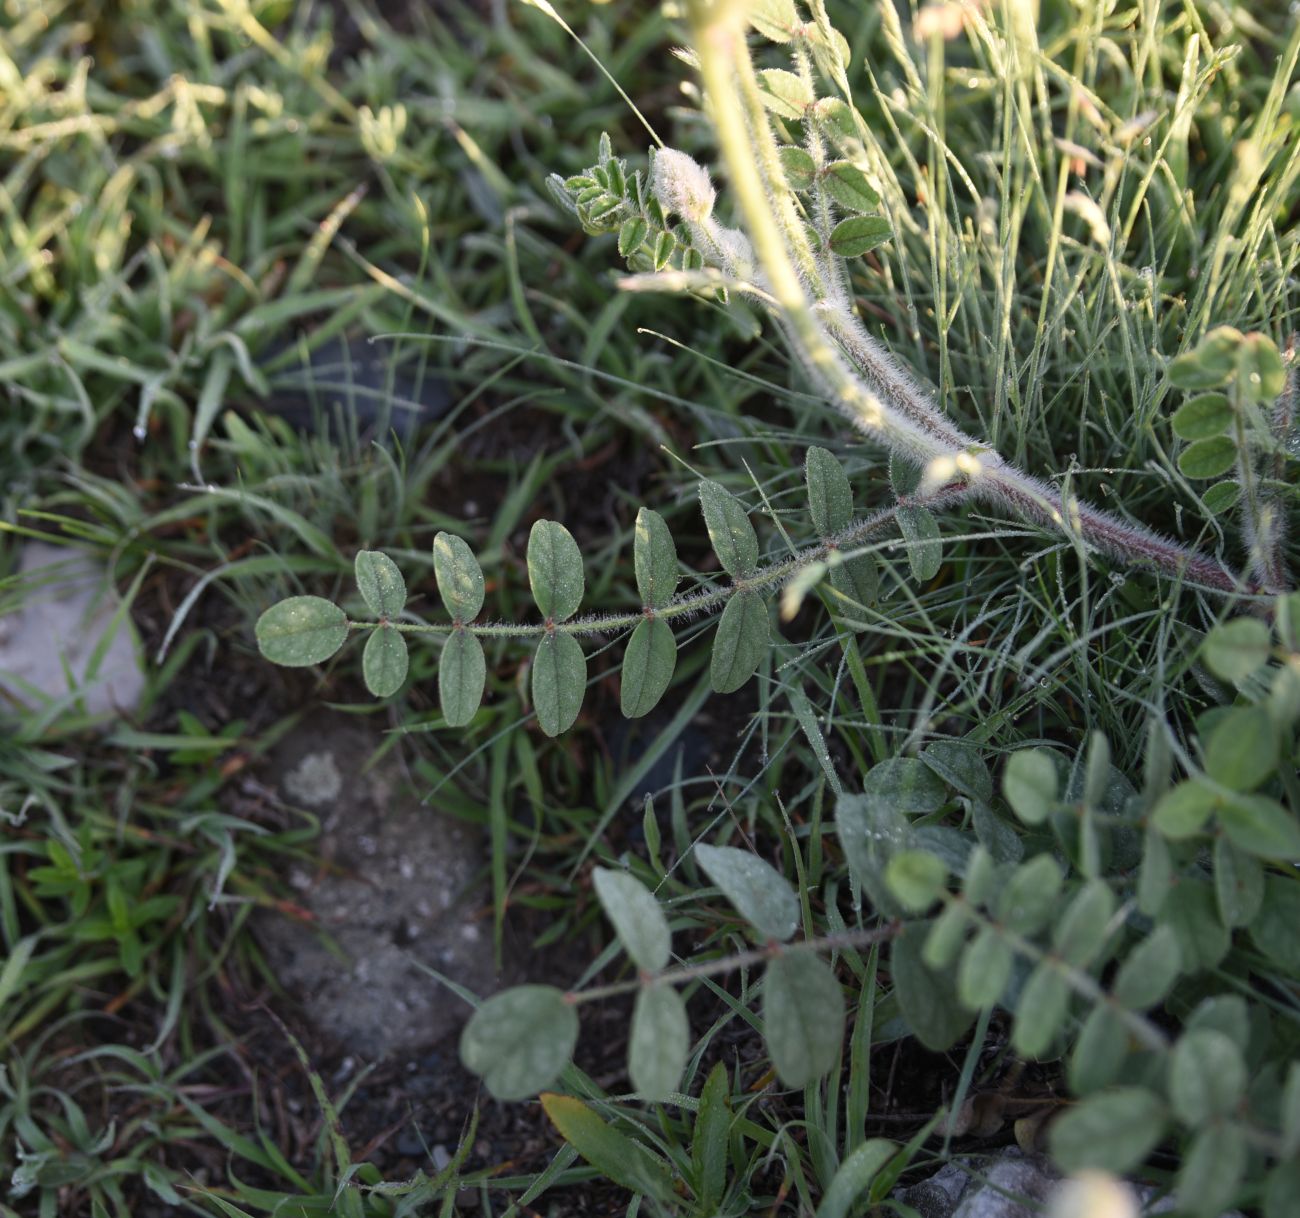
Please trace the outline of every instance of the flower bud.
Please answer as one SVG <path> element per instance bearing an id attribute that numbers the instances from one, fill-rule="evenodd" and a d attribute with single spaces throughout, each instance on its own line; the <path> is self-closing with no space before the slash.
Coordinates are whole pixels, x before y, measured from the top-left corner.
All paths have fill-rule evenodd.
<path id="1" fill-rule="evenodd" d="M 688 155 L 673 149 L 662 149 L 655 154 L 652 176 L 652 187 L 656 197 L 666 212 L 676 214 L 689 223 L 699 223 L 710 217 L 716 196 L 707 170 Z"/>

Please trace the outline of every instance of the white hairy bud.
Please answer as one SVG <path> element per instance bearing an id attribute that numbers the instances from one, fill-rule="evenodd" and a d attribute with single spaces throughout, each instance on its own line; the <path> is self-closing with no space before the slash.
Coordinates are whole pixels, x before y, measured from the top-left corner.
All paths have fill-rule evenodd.
<path id="1" fill-rule="evenodd" d="M 673 149 L 662 149 L 655 154 L 652 178 L 652 187 L 659 202 L 666 212 L 678 215 L 689 223 L 701 223 L 711 215 L 716 196 L 707 170 L 688 155 Z"/>

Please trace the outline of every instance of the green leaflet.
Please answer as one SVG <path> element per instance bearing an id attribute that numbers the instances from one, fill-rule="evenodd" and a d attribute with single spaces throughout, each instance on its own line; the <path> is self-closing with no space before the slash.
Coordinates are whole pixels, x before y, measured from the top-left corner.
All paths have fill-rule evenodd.
<path id="1" fill-rule="evenodd" d="M 897 510 L 897 520 L 906 543 L 907 553 L 913 576 L 918 582 L 924 583 L 934 578 L 942 563 L 942 549 L 938 525 L 932 513 L 925 507 L 905 506 Z"/>
<path id="2" fill-rule="evenodd" d="M 1102 950 L 1115 908 L 1115 899 L 1108 884 L 1098 879 L 1086 883 L 1071 901 L 1055 925 L 1053 936 L 1053 945 L 1056 953 L 1068 964 L 1079 967 L 1089 964 Z"/>
<path id="3" fill-rule="evenodd" d="M 1142 1087 L 1123 1087 L 1101 1092 L 1066 1111 L 1052 1123 L 1048 1134 L 1052 1157 L 1069 1173 L 1091 1168 L 1122 1174 L 1137 1168 L 1163 1137 L 1168 1122 L 1164 1106 L 1156 1095 Z"/>
<path id="4" fill-rule="evenodd" d="M 1201 1130 L 1192 1141 L 1178 1174 L 1176 1190 L 1179 1211 L 1194 1218 L 1220 1218 L 1237 1196 L 1239 1186 L 1247 1168 L 1248 1154 L 1244 1130 L 1238 1125 L 1227 1123 Z"/>
<path id="5" fill-rule="evenodd" d="M 1017 1005 L 1012 1034 L 1012 1045 L 1022 1057 L 1032 1059 L 1041 1057 L 1049 1051 L 1067 1016 L 1070 991 L 1064 976 L 1051 961 L 1044 961 L 1037 966 L 1022 991 Z"/>
<path id="6" fill-rule="evenodd" d="M 1071 1054 L 1068 1075 L 1071 1089 L 1078 1095 L 1091 1094 L 1113 1084 L 1120 1074 L 1128 1054 L 1129 1030 L 1116 1012 L 1106 1005 L 1099 1005 L 1092 1010 L 1085 1022 Z"/>
<path id="7" fill-rule="evenodd" d="M 1270 638 L 1268 629 L 1264 623 L 1254 618 L 1240 617 L 1219 624 L 1210 630 L 1202 645 L 1202 654 L 1208 667 L 1219 677 L 1238 685 L 1269 660 Z"/>
<path id="8" fill-rule="evenodd" d="M 475 635 L 462 628 L 453 631 L 444 645 L 439 664 L 439 696 L 444 719 L 448 726 L 459 727 L 469 723 L 479 708 L 484 690 L 486 675 L 485 657 L 480 641 Z"/>
<path id="9" fill-rule="evenodd" d="M 639 623 L 634 630 L 626 648 L 622 673 L 620 696 L 622 714 L 628 718 L 638 718 L 648 713 L 660 700 L 670 684 L 676 663 L 677 645 L 671 628 L 661 619 L 648 619 Z"/>
<path id="10" fill-rule="evenodd" d="M 663 969 L 669 962 L 671 946 L 671 931 L 657 900 L 647 887 L 630 874 L 597 867 L 593 871 L 594 888 L 603 910 L 613 925 L 622 945 L 638 968 L 651 972 Z"/>
<path id="11" fill-rule="evenodd" d="M 564 526 L 555 521 L 539 520 L 532 527 L 528 543 L 527 560 L 530 584 L 535 601 L 545 620 L 555 622 L 562 622 L 573 616 L 580 606 L 585 586 L 581 553 L 574 538 Z"/>
<path id="12" fill-rule="evenodd" d="M 932 971 L 922 960 L 920 934 L 914 930 L 895 939 L 891 947 L 891 972 L 899 1005 L 905 1020 L 919 1041 L 930 1050 L 942 1051 L 951 1047 L 969 1028 L 975 1017 L 958 1002 L 950 970 Z"/>
<path id="13" fill-rule="evenodd" d="M 1227 436 L 1216 436 L 1193 442 L 1183 451 L 1178 460 L 1178 468 L 1187 478 L 1202 479 L 1217 477 L 1227 472 L 1235 464 L 1237 451 L 1234 441 Z"/>
<path id="14" fill-rule="evenodd" d="M 1132 1010 L 1144 1010 L 1159 1003 L 1173 986 L 1181 970 L 1181 959 L 1177 937 L 1167 925 L 1157 925 L 1151 933 L 1129 953 L 1115 978 L 1113 993 L 1118 1003 Z"/>
<path id="15" fill-rule="evenodd" d="M 525 985 L 506 990 L 485 1001 L 466 1024 L 460 1040 L 460 1058 L 468 1070 L 482 1077 L 490 1093 L 499 1100 L 527 1099 L 555 1081 L 570 1059 L 578 1032 L 577 1013 L 558 988 L 544 985 Z"/>
<path id="16" fill-rule="evenodd" d="M 948 872 L 947 868 L 940 858 L 926 850 L 907 849 L 893 855 L 886 866 L 885 877 L 888 886 L 895 897 L 906 910 L 913 913 L 924 913 L 938 898 L 944 887 Z"/>
<path id="17" fill-rule="evenodd" d="M 1238 792 L 1251 792 L 1271 776 L 1277 765 L 1277 740 L 1267 708 L 1263 706 L 1238 706 L 1227 709 L 1215 725 L 1204 744 L 1206 773 L 1215 781 Z"/>
<path id="18" fill-rule="evenodd" d="M 1169 1057 L 1168 1072 L 1169 1097 L 1173 1111 L 1183 1122 L 1194 1128 L 1231 1113 L 1244 1093 L 1247 1082 L 1247 1068 L 1240 1049 L 1228 1035 L 1214 1028 L 1204 1027 L 1190 1030 L 1180 1037 Z"/>
<path id="19" fill-rule="evenodd" d="M 265 611 L 259 618 L 255 628 L 255 635 L 261 653 L 269 660 L 282 666 L 303 667 L 323 662 L 337 652 L 347 638 L 348 626 L 346 614 L 330 601 L 314 596 L 299 596 L 284 600 Z"/>
<path id="20" fill-rule="evenodd" d="M 723 568 L 734 578 L 744 578 L 752 574 L 759 561 L 758 538 L 742 504 L 718 483 L 705 479 L 699 486 L 699 494 L 706 525 L 713 548 Z"/>
<path id="21" fill-rule="evenodd" d="M 1233 414 L 1227 396 L 1218 392 L 1210 392 L 1191 398 L 1176 411 L 1171 420 L 1175 434 L 1185 440 L 1192 441 L 1211 438 L 1228 430 L 1232 424 Z"/>
<path id="22" fill-rule="evenodd" d="M 762 597 L 754 591 L 746 589 L 734 594 L 724 608 L 715 635 L 711 664 L 712 689 L 720 693 L 730 693 L 740 688 L 754 674 L 766 653 L 770 630 L 767 606 Z"/>
<path id="23" fill-rule="evenodd" d="M 683 1000 L 674 986 L 663 984 L 643 987 L 638 994 L 633 1013 L 629 1046 L 629 1075 L 634 1088 L 647 1102 L 665 1102 L 677 1091 L 690 1049 L 690 1034 L 687 1013 Z"/>
<path id="24" fill-rule="evenodd" d="M 792 28 L 800 23 L 792 0 L 754 0 L 746 13 L 746 18 L 756 31 L 774 42 L 787 43 L 792 40 Z"/>
<path id="25" fill-rule="evenodd" d="M 637 586 L 644 606 L 657 609 L 667 605 L 674 595 L 679 577 L 675 543 L 666 523 L 658 513 L 642 506 L 637 515 L 634 538 L 634 563 Z"/>
<path id="26" fill-rule="evenodd" d="M 763 983 L 764 1039 L 778 1077 L 788 1086 L 799 1088 L 826 1074 L 834 1065 L 840 1052 L 844 1028 L 845 1006 L 842 990 L 829 965 L 811 951 L 786 951 L 768 964 Z"/>
<path id="27" fill-rule="evenodd" d="M 363 651 L 363 677 L 369 693 L 377 697 L 389 697 L 400 688 L 408 673 L 409 657 L 406 641 L 403 635 L 389 626 L 383 624 L 372 631 Z"/>
<path id="28" fill-rule="evenodd" d="M 390 620 L 399 616 L 405 606 L 407 594 L 404 578 L 395 563 L 383 553 L 376 551 L 359 551 L 355 557 L 354 566 L 356 582 L 363 598 L 371 612 L 382 619 Z"/>
<path id="29" fill-rule="evenodd" d="M 860 215 L 847 218 L 836 225 L 830 236 L 830 247 L 835 254 L 847 258 L 858 257 L 889 241 L 893 234 L 892 226 L 885 217 Z"/>
<path id="30" fill-rule="evenodd" d="M 812 186 L 815 176 L 815 164 L 811 156 L 802 148 L 787 145 L 780 148 L 778 153 L 787 181 L 791 188 L 797 191 L 804 191 Z"/>
<path id="31" fill-rule="evenodd" d="M 1000 1000 L 1010 980 L 1014 959 L 1013 952 L 1005 937 L 994 927 L 984 926 L 980 930 L 963 953 L 957 976 L 958 994 L 963 1005 L 972 1010 L 990 1007 Z"/>
<path id="32" fill-rule="evenodd" d="M 879 195 L 871 186 L 862 170 L 847 160 L 840 160 L 830 163 L 823 172 L 821 183 L 824 191 L 831 199 L 846 209 L 860 213 L 868 212 L 877 207 L 880 201 Z M 885 237 L 873 243 L 877 245 L 893 233 L 887 221 L 880 217 L 869 217 L 878 222 L 876 232 L 882 224 Z M 856 230 L 859 242 L 864 230 Z M 832 243 L 836 239 L 832 233 Z"/>
<path id="33" fill-rule="evenodd" d="M 586 688 L 586 660 L 580 646 L 572 636 L 552 631 L 542 639 L 533 662 L 531 685 L 533 702 L 542 731 L 551 738 L 560 735 L 571 727 L 581 708 Z"/>
<path id="34" fill-rule="evenodd" d="M 445 532 L 439 532 L 434 539 L 433 556 L 437 586 L 444 603 L 455 622 L 469 622 L 478 616 L 484 601 L 484 577 L 479 563 L 467 543 L 459 537 Z"/>
<path id="35" fill-rule="evenodd" d="M 824 539 L 848 527 L 853 517 L 852 491 L 843 467 L 836 457 L 824 448 L 809 447 L 805 460 L 805 478 L 810 510 L 817 535 Z"/>
<path id="36" fill-rule="evenodd" d="M 1055 763 L 1047 750 L 1039 748 L 1020 749 L 1009 758 L 1003 774 L 1003 793 L 1015 814 L 1026 824 L 1035 825 L 1046 819 L 1056 805 L 1058 789 L 1058 777 Z"/>
<path id="37" fill-rule="evenodd" d="M 784 69 L 766 69 L 758 73 L 765 91 L 762 99 L 765 106 L 780 117 L 795 120 L 801 120 L 807 107 L 815 100 L 810 87 L 796 74 Z"/>
<path id="38" fill-rule="evenodd" d="M 1225 926 L 1236 928 L 1247 926 L 1259 912 L 1264 896 L 1264 870 L 1258 859 L 1238 848 L 1227 836 L 1220 836 L 1213 845 L 1213 873 L 1218 910 Z"/>
<path id="39" fill-rule="evenodd" d="M 765 860 L 748 851 L 732 847 L 717 847 L 701 844 L 694 849 L 695 860 L 708 877 L 727 897 L 740 913 L 764 938 L 784 942 L 794 934 L 799 919 L 799 900 L 789 882 Z"/>

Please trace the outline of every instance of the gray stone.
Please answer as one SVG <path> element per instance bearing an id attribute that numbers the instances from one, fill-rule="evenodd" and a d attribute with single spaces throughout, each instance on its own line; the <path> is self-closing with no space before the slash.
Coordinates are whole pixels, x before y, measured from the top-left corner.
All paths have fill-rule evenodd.
<path id="1" fill-rule="evenodd" d="M 15 611 L 0 618 L 0 709 L 6 704 L 36 711 L 65 698 L 70 709 L 77 709 L 71 691 L 76 690 L 87 714 L 131 713 L 137 706 L 146 684 L 139 644 L 128 614 L 113 623 L 121 602 L 101 560 L 87 550 L 32 541 L 25 543 L 20 556 L 21 604 Z M 93 674 L 90 670 L 93 654 L 108 635 L 107 647 Z"/>
<path id="2" fill-rule="evenodd" d="M 993 1156 L 966 1157 L 949 1162 L 936 1175 L 898 1192 L 898 1198 L 914 1208 L 925 1218 L 1038 1218 L 1060 1177 L 1045 1159 L 1025 1155 L 1017 1148 L 1008 1148 Z"/>
<path id="3" fill-rule="evenodd" d="M 320 713 L 309 718 L 283 741 L 271 758 L 285 803 L 312 811 L 321 818 L 320 867 L 296 864 L 288 877 L 315 923 L 306 923 L 272 911 L 260 910 L 253 923 L 269 964 L 316 1025 L 352 1053 L 369 1062 L 429 1046 L 460 1026 L 470 1013 L 469 1006 L 420 967 L 421 962 L 483 997 L 501 984 L 494 966 L 491 919 L 480 916 L 491 903 L 479 885 L 483 862 L 480 839 L 469 827 L 418 802 L 394 752 L 367 769 L 382 736 L 355 719 Z"/>

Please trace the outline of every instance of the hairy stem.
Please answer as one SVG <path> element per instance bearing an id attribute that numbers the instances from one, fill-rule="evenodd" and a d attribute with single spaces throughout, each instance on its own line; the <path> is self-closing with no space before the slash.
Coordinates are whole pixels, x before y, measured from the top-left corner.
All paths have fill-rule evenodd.
<path id="1" fill-rule="evenodd" d="M 382 625 L 399 632 L 418 635 L 447 635 L 460 628 L 481 637 L 533 638 L 555 633 L 582 636 L 610 634 L 633 628 L 648 617 L 671 620 L 719 610 L 731 597 L 742 590 L 771 591 L 779 588 L 813 564 L 826 561 L 837 553 L 848 559 L 855 549 L 891 526 L 902 506 L 922 506 L 937 509 L 954 505 L 967 495 L 967 488 L 960 483 L 943 486 L 931 494 L 911 496 L 907 501 L 880 510 L 837 533 L 782 560 L 768 564 L 746 578 L 706 590 L 681 594 L 660 608 L 619 614 L 592 615 L 552 624 L 483 623 L 479 624 L 382 622 L 369 620 L 348 620 L 349 630 L 373 629 Z"/>
<path id="2" fill-rule="evenodd" d="M 768 180 L 783 185 L 769 168 L 780 161 L 744 37 L 743 6 L 718 0 L 692 0 L 690 7 L 700 68 L 731 184 L 763 273 L 763 285 L 776 301 L 794 353 L 827 399 L 861 431 L 926 468 L 927 485 L 964 475 L 972 495 L 1037 523 L 1080 537 L 1087 545 L 1123 562 L 1149 566 L 1166 575 L 1224 595 L 1260 590 L 1256 581 L 1239 579 L 1218 560 L 1060 492 L 1007 463 L 1001 456 L 951 424 L 847 311 L 825 301 L 831 294 L 808 269 L 807 241 L 786 189 L 768 190 Z"/>
<path id="3" fill-rule="evenodd" d="M 661 984 L 680 984 L 695 978 L 718 975 L 766 962 L 785 953 L 795 951 L 830 952 L 845 949 L 854 949 L 889 940 L 897 936 L 902 928 L 900 923 L 895 921 L 881 928 L 848 931 L 819 938 L 785 943 L 770 942 L 762 947 L 694 965 L 684 966 L 643 973 L 639 978 L 570 992 L 565 997 L 572 1006 L 637 991 L 647 986 Z"/>

